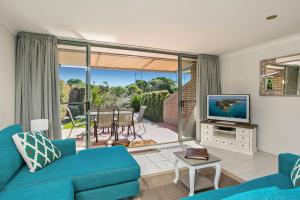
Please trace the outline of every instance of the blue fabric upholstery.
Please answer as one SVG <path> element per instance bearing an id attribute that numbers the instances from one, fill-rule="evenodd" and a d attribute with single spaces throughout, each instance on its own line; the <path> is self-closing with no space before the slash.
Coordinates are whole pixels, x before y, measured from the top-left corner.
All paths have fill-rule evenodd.
<path id="1" fill-rule="evenodd" d="M 72 180 L 74 183 L 75 192 L 87 190 L 126 182 L 136 180 L 140 177 L 140 170 L 139 166 L 133 158 L 124 147 L 120 146 L 116 146 L 118 147 L 102 148 L 85 150 L 76 155 L 66 156 L 52 163 L 41 170 L 34 173 L 29 172 L 27 166 L 24 166 L 16 175 L 4 188 L 7 189 L 26 186 L 35 183 L 42 183 L 50 180 L 63 178 Z"/>
<path id="2" fill-rule="evenodd" d="M 220 200 L 226 197 L 228 197 L 238 193 L 241 192 L 240 188 L 236 186 L 231 186 L 233 187 L 220 188 L 222 189 L 208 191 L 203 193 L 197 194 L 193 196 L 181 199 L 184 200 Z"/>
<path id="3" fill-rule="evenodd" d="M 44 168 L 34 173 L 30 172 L 23 160 L 14 144 L 11 136 L 16 133 L 22 132 L 20 125 L 15 125 L 5 129 L 0 132 L 0 187 L 0 199 L 7 199 L 18 200 L 25 199 L 38 200 L 42 199 L 46 200 L 71 199 L 118 199 L 130 197 L 138 195 L 139 189 L 140 167 L 131 155 L 127 152 L 126 148 L 121 146 L 108 148 L 104 148 L 84 150 L 76 154 L 75 140 L 54 141 L 54 144 L 63 152 L 63 157 L 48 165 Z"/>
<path id="4" fill-rule="evenodd" d="M 139 192 L 139 182 L 137 181 L 130 181 L 132 182 L 128 182 L 111 186 L 107 187 L 104 187 L 86 191 L 76 193 L 76 197 L 75 195 L 76 200 L 90 200 L 94 199 L 109 200 L 124 199 L 122 198 L 131 197 L 137 195 Z"/>
<path id="5" fill-rule="evenodd" d="M 283 200 L 299 200 L 300 198 L 300 187 L 293 189 L 289 189 L 281 190 L 280 195 L 279 193 L 278 199 Z M 271 199 L 274 200 L 274 199 L 275 198 Z"/>
<path id="6" fill-rule="evenodd" d="M 273 200 L 274 198 L 273 194 L 281 197 L 281 200 L 290 199 L 294 199 L 291 197 L 295 196 L 300 198 L 300 188 L 293 189 L 293 187 L 290 176 L 291 171 L 296 161 L 300 157 L 297 155 L 285 153 L 279 155 L 279 173 L 263 177 L 246 182 L 236 186 L 228 187 L 217 190 L 213 190 L 206 192 L 197 194 L 191 197 L 184 198 L 184 200 L 207 200 L 205 199 L 214 200 L 220 200 L 225 198 L 229 200 L 232 196 L 232 200 L 239 199 L 249 199 L 248 197 L 252 197 L 250 199 L 262 199 L 266 200 L 268 199 Z M 263 198 L 260 198 L 265 194 L 267 195 Z M 265 192 L 264 191 L 265 187 L 266 188 Z"/>
<path id="7" fill-rule="evenodd" d="M 66 139 L 64 140 L 52 140 L 53 144 L 60 150 L 63 156 L 73 155 L 76 154 L 76 143 L 74 139 Z"/>
<path id="8" fill-rule="evenodd" d="M 287 153 L 283 153 L 285 154 L 279 154 L 279 160 L 278 165 L 279 173 L 284 174 L 290 178 L 291 172 L 294 166 L 296 161 L 298 160 L 300 156 L 298 155 Z"/>
<path id="9" fill-rule="evenodd" d="M 279 174 L 275 174 L 259 178 L 243 183 L 238 186 L 246 191 L 254 189 L 257 189 L 266 187 L 270 187 L 275 186 L 281 189 L 286 189 L 293 188 L 293 186 L 290 177 L 287 176 L 283 174 L 277 173 Z"/>
<path id="10" fill-rule="evenodd" d="M 40 184 L 35 184 L 20 188 L 17 189 L 19 190 L 9 190 L 4 192 L 0 192 L 0 199 L 7 200 L 74 200 L 74 192 L 73 185 L 72 181 L 68 180 L 53 180 L 55 181 L 50 181 L 46 183 Z"/>
<path id="11" fill-rule="evenodd" d="M 21 126 L 17 124 L 18 125 L 13 125 L 6 128 L 0 131 L 0 190 L 10 179 L 19 169 L 23 164 L 24 163 L 23 159 L 19 153 L 13 141 L 12 136 L 13 135 L 17 133 L 23 132 Z"/>
<path id="12" fill-rule="evenodd" d="M 265 200 L 269 200 L 276 199 L 276 197 L 278 197 L 280 193 L 280 190 L 276 187 L 268 187 L 266 188 L 262 188 L 245 192 L 243 193 L 239 193 L 224 199 L 222 200 L 241 200 L 239 199 L 247 200 L 260 199 Z"/>
<path id="13" fill-rule="evenodd" d="M 223 199 L 226 200 L 241 200 L 239 199 L 248 200 L 258 199 L 263 200 L 299 200 L 300 198 L 300 187 L 296 189 L 287 189 L 281 190 L 277 187 L 267 187 L 269 188 L 264 188 L 253 190 L 247 192 L 236 194 L 230 197 Z"/>

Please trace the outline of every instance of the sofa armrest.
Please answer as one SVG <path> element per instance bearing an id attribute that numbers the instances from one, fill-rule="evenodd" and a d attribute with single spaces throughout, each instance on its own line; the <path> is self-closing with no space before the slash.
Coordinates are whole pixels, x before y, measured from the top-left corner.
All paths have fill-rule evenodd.
<path id="1" fill-rule="evenodd" d="M 52 141 L 55 146 L 62 152 L 63 156 L 66 156 L 76 154 L 76 144 L 74 139 L 67 139 L 63 140 L 54 140 Z"/>
<path id="2" fill-rule="evenodd" d="M 300 157 L 299 155 L 297 155 L 289 153 L 282 153 L 284 154 L 279 154 L 278 161 L 278 167 L 279 173 L 284 174 L 290 177 L 291 172 L 295 164 L 295 163 Z"/>

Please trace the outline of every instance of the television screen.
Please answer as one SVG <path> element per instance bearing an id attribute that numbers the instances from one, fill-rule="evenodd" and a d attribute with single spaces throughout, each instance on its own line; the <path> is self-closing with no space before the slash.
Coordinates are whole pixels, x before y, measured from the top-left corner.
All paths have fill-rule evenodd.
<path id="1" fill-rule="evenodd" d="M 249 122 L 249 95 L 207 95 L 207 119 L 224 120 L 230 121 L 245 122 Z"/>

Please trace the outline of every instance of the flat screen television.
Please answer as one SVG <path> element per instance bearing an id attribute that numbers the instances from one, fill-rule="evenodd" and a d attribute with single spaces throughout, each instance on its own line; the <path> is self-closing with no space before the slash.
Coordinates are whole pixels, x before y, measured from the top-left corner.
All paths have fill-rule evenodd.
<path id="1" fill-rule="evenodd" d="M 237 94 L 235 95 L 207 95 L 207 119 L 208 119 L 237 122 L 244 122 L 249 123 L 250 121 L 250 111 L 249 107 L 250 103 L 250 95 L 241 95 Z"/>

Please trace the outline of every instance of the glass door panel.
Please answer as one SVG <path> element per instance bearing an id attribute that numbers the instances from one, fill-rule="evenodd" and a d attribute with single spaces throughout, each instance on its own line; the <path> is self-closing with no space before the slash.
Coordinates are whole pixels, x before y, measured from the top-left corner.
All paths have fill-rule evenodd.
<path id="1" fill-rule="evenodd" d="M 180 55 L 178 58 L 178 100 L 179 126 L 178 130 L 179 134 L 179 141 L 191 140 L 196 138 L 196 118 L 197 114 L 196 103 L 196 62 L 193 60 L 189 60 L 185 59 Z"/>
<path id="2" fill-rule="evenodd" d="M 87 46 L 59 45 L 58 55 L 59 59 L 59 77 L 60 103 L 61 105 L 60 110 L 60 114 L 62 127 L 62 138 L 65 139 L 71 138 L 76 139 L 76 146 L 78 150 L 83 149 L 88 147 L 89 143 L 88 139 L 91 127 L 90 123 L 89 110 L 89 70 L 87 52 Z"/>

